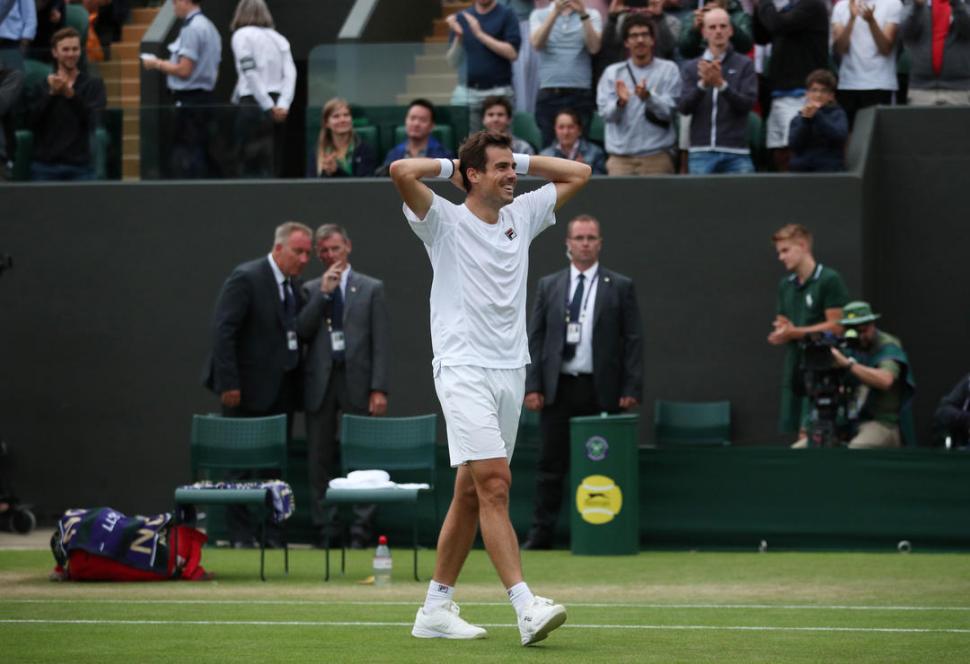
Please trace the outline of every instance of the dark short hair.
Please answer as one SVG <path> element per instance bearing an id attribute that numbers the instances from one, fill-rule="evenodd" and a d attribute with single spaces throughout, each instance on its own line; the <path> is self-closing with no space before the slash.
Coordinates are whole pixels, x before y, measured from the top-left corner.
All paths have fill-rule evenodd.
<path id="1" fill-rule="evenodd" d="M 469 192 L 471 191 L 471 184 L 468 178 L 467 172 L 469 168 L 473 168 L 484 173 L 487 163 L 487 148 L 493 146 L 511 150 L 511 137 L 488 131 L 480 131 L 472 134 L 464 141 L 459 150 L 459 167 L 465 189 Z"/>
<path id="2" fill-rule="evenodd" d="M 511 103 L 507 97 L 496 95 L 486 97 L 482 102 L 481 109 L 481 115 L 483 118 L 485 114 L 491 107 L 501 105 L 505 110 L 510 119 L 513 115 L 513 108 Z"/>
<path id="3" fill-rule="evenodd" d="M 817 84 L 825 88 L 834 94 L 837 89 L 837 79 L 834 73 L 827 69 L 816 69 L 809 74 L 806 80 L 806 88 L 810 88 L 813 84 Z"/>
<path id="4" fill-rule="evenodd" d="M 416 98 L 407 105 L 406 116 L 414 106 L 419 106 L 427 109 L 431 113 L 432 122 L 435 122 L 435 107 L 429 100 L 422 98 Z"/>
<path id="5" fill-rule="evenodd" d="M 557 111 L 554 118 L 554 125 L 558 118 L 558 117 L 562 115 L 566 115 L 570 116 L 577 126 L 581 129 L 583 128 L 583 123 L 580 114 L 575 110 L 571 108 L 564 108 Z"/>
<path id="6" fill-rule="evenodd" d="M 638 26 L 647 28 L 650 34 L 651 38 L 656 38 L 655 25 L 652 18 L 644 14 L 638 13 L 636 14 L 628 15 L 623 22 L 622 33 L 622 38 L 624 42 L 629 38 L 629 33 L 632 28 Z"/>
<path id="7" fill-rule="evenodd" d="M 80 41 L 81 35 L 74 27 L 65 27 L 58 30 L 52 35 L 50 44 L 53 49 L 59 42 L 69 38 L 76 38 Z"/>

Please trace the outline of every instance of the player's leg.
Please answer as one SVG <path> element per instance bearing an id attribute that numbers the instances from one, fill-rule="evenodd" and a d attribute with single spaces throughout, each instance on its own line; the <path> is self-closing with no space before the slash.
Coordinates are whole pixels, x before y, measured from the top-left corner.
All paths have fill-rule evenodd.
<path id="1" fill-rule="evenodd" d="M 436 564 L 433 579 L 443 584 L 454 586 L 477 533 L 479 518 L 479 507 L 476 489 L 467 464 L 458 468 L 455 482 L 453 498 L 438 537 Z"/>

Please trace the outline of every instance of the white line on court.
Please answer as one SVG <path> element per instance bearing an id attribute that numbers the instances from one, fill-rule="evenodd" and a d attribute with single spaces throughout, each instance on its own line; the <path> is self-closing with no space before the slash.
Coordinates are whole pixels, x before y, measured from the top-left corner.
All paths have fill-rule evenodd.
<path id="1" fill-rule="evenodd" d="M 19 598 L 15 599 L 0 599 L 0 604 L 127 604 L 160 605 L 239 605 L 318 606 L 322 605 L 339 606 L 415 606 L 421 601 L 347 601 L 323 599 L 319 600 L 244 600 L 172 599 L 140 599 L 82 598 L 57 599 L 47 598 L 39 599 Z M 881 605 L 825 605 L 791 604 L 714 604 L 707 603 L 679 604 L 645 603 L 583 603 L 565 602 L 570 607 L 589 608 L 642 609 L 677 609 L 788 610 L 904 611 L 970 612 L 970 606 L 903 606 Z M 508 606 L 508 602 L 483 602 L 465 601 L 461 606 Z"/>
<path id="2" fill-rule="evenodd" d="M 0 619 L 0 624 L 120 625 L 225 626 L 260 626 L 335 627 L 411 627 L 413 622 L 349 621 L 226 621 L 204 620 L 114 620 L 92 619 Z M 937 633 L 970 634 L 970 629 L 952 628 L 895 628 L 863 627 L 810 627 L 754 626 L 673 625 L 576 624 L 565 624 L 564 628 L 585 629 L 652 630 L 656 631 L 675 630 L 737 631 L 772 632 L 850 632 L 873 633 Z M 512 624 L 483 624 L 482 627 L 495 628 L 515 628 Z"/>

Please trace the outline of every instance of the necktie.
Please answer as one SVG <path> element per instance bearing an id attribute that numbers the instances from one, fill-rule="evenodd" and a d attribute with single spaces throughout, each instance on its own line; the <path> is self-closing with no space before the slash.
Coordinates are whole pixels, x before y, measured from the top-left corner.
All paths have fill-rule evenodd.
<path id="1" fill-rule="evenodd" d="M 332 331 L 343 331 L 344 302 L 340 285 L 333 290 L 332 299 L 332 305 L 330 326 Z M 345 358 L 345 354 L 344 350 L 332 351 L 333 361 L 342 362 Z"/>
<path id="2" fill-rule="evenodd" d="M 584 285 L 585 277 L 581 272 L 578 276 L 578 282 L 572 299 L 569 305 L 569 322 L 574 323 L 579 321 L 580 314 L 584 292 Z M 563 351 L 563 359 L 570 360 L 575 356 L 576 344 L 565 343 Z"/>
<path id="3" fill-rule="evenodd" d="M 283 297 L 284 326 L 287 334 L 287 360 L 284 369 L 288 371 L 296 368 L 299 362 L 299 353 L 298 349 L 292 349 L 289 347 L 291 335 L 295 336 L 296 312 L 296 302 L 291 287 L 291 283 L 289 279 L 285 279 L 282 283 Z"/>

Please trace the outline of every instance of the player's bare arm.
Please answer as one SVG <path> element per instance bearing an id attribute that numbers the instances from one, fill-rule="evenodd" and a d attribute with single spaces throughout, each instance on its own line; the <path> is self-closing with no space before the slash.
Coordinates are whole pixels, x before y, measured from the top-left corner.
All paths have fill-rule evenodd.
<path id="1" fill-rule="evenodd" d="M 587 183 L 592 173 L 591 166 L 580 162 L 555 157 L 543 156 L 530 156 L 528 175 L 540 177 L 554 183 L 557 193 L 556 211 L 567 202 Z"/>
<path id="2" fill-rule="evenodd" d="M 420 180 L 424 178 L 435 178 L 440 176 L 442 167 L 441 160 L 429 158 L 409 158 L 395 161 L 391 164 L 390 175 L 393 182 L 404 202 L 422 221 L 433 203 L 434 194 L 430 188 Z M 450 181 L 463 190 L 457 160 L 452 160 L 453 170 Z"/>

